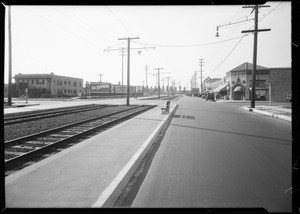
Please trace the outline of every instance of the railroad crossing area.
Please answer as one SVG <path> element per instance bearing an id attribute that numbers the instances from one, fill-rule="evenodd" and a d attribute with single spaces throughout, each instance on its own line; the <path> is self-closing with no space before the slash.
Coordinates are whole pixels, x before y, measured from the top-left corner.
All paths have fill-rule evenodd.
<path id="1" fill-rule="evenodd" d="M 162 100 L 150 101 L 146 101 L 132 100 L 132 103 L 137 104 L 141 102 L 148 104 L 150 102 L 158 106 L 149 110 L 81 142 L 28 166 L 5 177 L 5 202 L 7 208 L 54 208 L 63 207 L 76 208 L 104 207 L 114 203 L 120 193 L 161 130 L 164 128 L 172 114 L 177 108 L 176 101 L 170 101 L 170 114 L 162 114 L 161 108 L 166 107 L 166 101 Z M 60 107 L 57 105 L 43 103 L 45 104 L 25 107 L 34 110 L 49 108 Z M 5 114 L 12 113 L 19 111 L 24 111 L 24 108 L 12 108 L 10 109 L 5 109 Z M 64 108 L 67 106 L 80 105 L 75 102 L 63 103 Z M 108 101 L 110 105 L 112 101 Z"/>

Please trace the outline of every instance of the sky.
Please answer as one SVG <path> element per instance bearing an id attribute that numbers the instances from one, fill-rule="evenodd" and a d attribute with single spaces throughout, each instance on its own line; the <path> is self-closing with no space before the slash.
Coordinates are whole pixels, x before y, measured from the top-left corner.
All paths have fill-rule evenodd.
<path id="1" fill-rule="evenodd" d="M 127 81 L 127 41 L 121 38 L 139 38 L 130 40 L 130 85 L 146 85 L 146 75 L 149 88 L 157 84 L 157 68 L 160 68 L 160 85 L 167 85 L 166 77 L 170 77 L 170 83 L 175 80 L 175 85 L 190 88 L 192 79 L 196 71 L 198 84 L 200 85 L 201 68 L 199 59 L 203 59 L 202 74 L 202 80 L 208 77 L 213 78 L 223 78 L 227 72 L 245 62 L 253 63 L 253 41 L 254 37 L 252 33 L 245 34 L 240 31 L 254 29 L 254 13 L 251 8 L 242 8 L 246 5 L 209 6 L 114 6 L 50 6 L 11 6 L 12 52 L 12 76 L 19 73 L 26 74 L 48 74 L 52 72 L 57 75 L 82 78 L 84 82 L 89 81 L 95 82 L 99 81 L 117 84 L 122 81 L 122 66 L 124 86 Z M 272 31 L 258 33 L 257 64 L 266 67 L 291 67 L 291 2 L 276 2 L 265 3 L 271 7 L 260 7 L 259 12 L 259 18 L 258 29 L 264 29 L 268 28 Z M 8 58 L 7 25 L 6 25 L 4 82 L 8 84 Z M 121 47 L 126 48 L 122 65 Z M 220 37 L 215 37 L 219 26 L 218 33 Z M 148 68 L 148 76 L 146 73 L 146 64 Z"/>

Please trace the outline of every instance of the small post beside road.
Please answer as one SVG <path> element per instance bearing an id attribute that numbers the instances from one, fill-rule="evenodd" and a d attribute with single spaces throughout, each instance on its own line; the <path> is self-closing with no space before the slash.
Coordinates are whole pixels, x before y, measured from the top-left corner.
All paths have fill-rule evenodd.
<path id="1" fill-rule="evenodd" d="M 269 88 L 269 106 L 271 106 L 271 85 L 273 84 L 268 84 Z"/>
<path id="2" fill-rule="evenodd" d="M 25 91 L 26 105 L 28 102 L 28 88 L 26 88 Z"/>

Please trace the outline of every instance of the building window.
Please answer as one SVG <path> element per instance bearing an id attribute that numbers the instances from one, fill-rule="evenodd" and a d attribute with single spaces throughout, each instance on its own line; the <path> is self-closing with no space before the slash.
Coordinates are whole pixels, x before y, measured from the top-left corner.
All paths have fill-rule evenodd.
<path id="1" fill-rule="evenodd" d="M 70 86 L 70 81 L 68 82 L 69 84 Z"/>
<path id="2" fill-rule="evenodd" d="M 62 81 L 57 81 L 57 85 L 60 86 L 62 86 Z"/>
<path id="3" fill-rule="evenodd" d="M 74 91 L 75 95 L 77 93 L 75 89 Z"/>
<path id="4" fill-rule="evenodd" d="M 36 83 L 38 86 L 38 80 L 37 78 Z"/>
<path id="5" fill-rule="evenodd" d="M 31 83 L 34 84 L 34 80 L 31 80 Z"/>
<path id="6" fill-rule="evenodd" d="M 81 83 L 79 83 L 80 88 L 81 87 Z"/>
<path id="7" fill-rule="evenodd" d="M 67 93 L 67 90 L 65 88 L 64 92 Z"/>
<path id="8" fill-rule="evenodd" d="M 45 83 L 44 78 L 42 81 L 43 86 Z"/>
<path id="9" fill-rule="evenodd" d="M 55 83 L 55 79 L 53 82 Z"/>
<path id="10" fill-rule="evenodd" d="M 74 82 L 74 86 L 77 86 L 77 84 L 78 83 Z"/>
<path id="11" fill-rule="evenodd" d="M 64 85 L 68 84 L 66 83 L 68 82 L 64 81 Z"/>

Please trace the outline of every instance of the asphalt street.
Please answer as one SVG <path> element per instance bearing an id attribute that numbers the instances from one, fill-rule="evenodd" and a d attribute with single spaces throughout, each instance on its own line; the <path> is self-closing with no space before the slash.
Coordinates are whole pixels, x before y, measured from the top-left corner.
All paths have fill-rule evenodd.
<path id="1" fill-rule="evenodd" d="M 151 161 L 143 179 L 137 182 L 136 186 L 131 191 L 135 192 L 134 197 L 127 201 L 127 206 L 136 207 L 176 207 L 211 208 L 228 207 L 232 208 L 247 207 L 262 207 L 271 212 L 292 212 L 292 200 L 290 188 L 292 183 L 291 155 L 292 151 L 291 122 L 263 116 L 253 112 L 246 111 L 240 108 L 241 104 L 231 103 L 212 102 L 193 97 L 183 97 L 178 102 L 179 106 L 160 144 Z"/>

